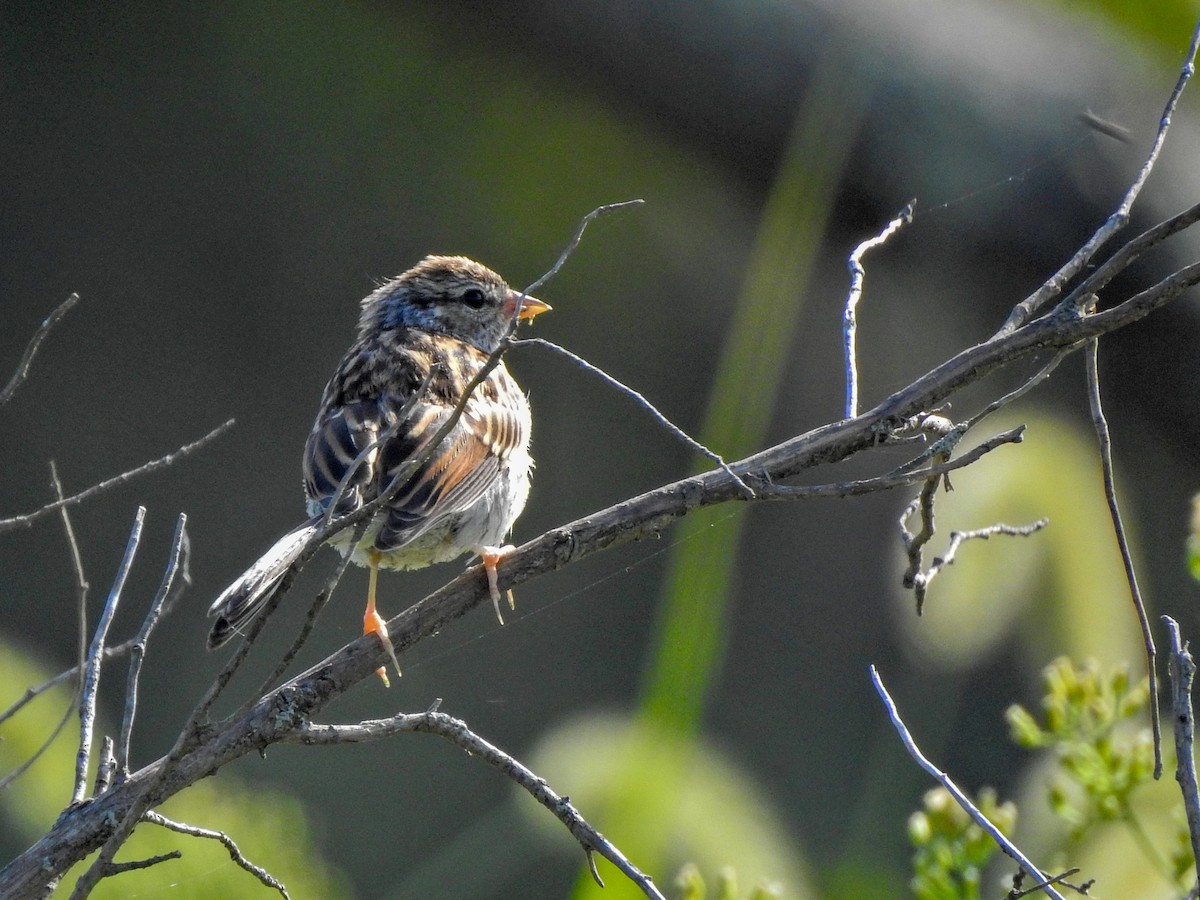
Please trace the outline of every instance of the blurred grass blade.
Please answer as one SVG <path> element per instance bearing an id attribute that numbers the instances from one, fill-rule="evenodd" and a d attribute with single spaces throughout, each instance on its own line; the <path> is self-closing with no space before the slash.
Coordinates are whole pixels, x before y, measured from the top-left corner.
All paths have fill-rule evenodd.
<path id="1" fill-rule="evenodd" d="M 765 438 L 777 400 L 807 286 L 830 215 L 833 199 L 868 99 L 867 87 L 845 68 L 836 49 L 815 66 L 784 157 L 765 208 L 742 290 L 730 310 L 729 331 L 717 369 L 701 441 L 731 461 L 758 448 Z M 683 784 L 695 744 L 688 740 L 699 729 L 709 687 L 720 671 L 725 645 L 730 593 L 745 509 L 728 507 L 688 517 L 684 535 L 672 553 L 638 714 L 637 739 L 628 746 L 621 775 L 613 782 L 611 804 L 604 818 L 604 831 L 644 870 L 663 878 Z M 638 896 L 632 885 L 611 877 L 602 895 L 585 870 L 576 883 L 575 897 L 615 898 Z M 837 318 L 831 320 L 827 340 L 837 341 Z M 656 740 L 664 731 L 671 739 Z"/>

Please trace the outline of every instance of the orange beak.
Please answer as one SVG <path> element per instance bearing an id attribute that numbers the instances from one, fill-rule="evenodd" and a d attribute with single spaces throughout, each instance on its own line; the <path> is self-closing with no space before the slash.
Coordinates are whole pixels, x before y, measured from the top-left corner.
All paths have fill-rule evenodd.
<path id="1" fill-rule="evenodd" d="M 552 309 L 550 305 L 530 295 L 523 295 L 518 292 L 510 291 L 507 309 L 510 313 L 520 305 L 518 319 L 532 319 L 537 316 Z"/>

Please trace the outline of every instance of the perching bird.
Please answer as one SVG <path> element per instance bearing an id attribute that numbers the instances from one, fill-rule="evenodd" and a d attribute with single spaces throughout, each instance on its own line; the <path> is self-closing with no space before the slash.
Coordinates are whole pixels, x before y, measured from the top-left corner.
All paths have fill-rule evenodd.
<path id="1" fill-rule="evenodd" d="M 349 469 L 362 457 L 337 501 L 337 515 L 353 511 L 387 491 L 396 473 L 420 452 L 451 415 L 470 382 L 505 335 L 513 317 L 529 319 L 551 308 L 540 300 L 514 292 L 493 270 L 464 257 L 430 256 L 363 299 L 358 335 L 328 384 L 304 451 L 303 469 L 309 519 L 285 535 L 214 601 L 208 614 L 216 618 L 207 642 L 212 650 L 243 631 L 275 591 L 313 533 L 318 530 Z M 411 569 L 451 560 L 469 551 L 481 555 L 498 617 L 499 597 L 495 568 L 507 548 L 500 546 L 526 503 L 533 464 L 528 452 L 531 418 L 527 399 L 502 362 L 474 390 L 454 428 L 376 514 L 352 552 L 352 561 L 371 570 L 363 633 L 376 633 L 395 661 L 384 621 L 375 608 L 377 568 Z M 350 551 L 354 528 L 348 528 L 329 541 L 344 555 Z"/>

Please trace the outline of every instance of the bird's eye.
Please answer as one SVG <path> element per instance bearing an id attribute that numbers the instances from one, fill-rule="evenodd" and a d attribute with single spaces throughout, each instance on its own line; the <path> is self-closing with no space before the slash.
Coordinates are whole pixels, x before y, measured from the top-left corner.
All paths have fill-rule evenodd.
<path id="1" fill-rule="evenodd" d="M 471 287 L 464 291 L 461 296 L 462 302 L 472 309 L 479 309 L 483 307 L 487 300 L 486 295 L 482 289 L 475 287 Z"/>

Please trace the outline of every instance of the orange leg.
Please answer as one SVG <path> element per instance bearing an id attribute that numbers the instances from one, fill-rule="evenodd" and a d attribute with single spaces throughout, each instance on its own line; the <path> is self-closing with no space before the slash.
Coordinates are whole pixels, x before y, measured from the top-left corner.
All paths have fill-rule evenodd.
<path id="1" fill-rule="evenodd" d="M 480 547 L 479 551 L 488 581 L 489 589 L 496 616 L 500 624 L 505 624 L 500 609 L 500 594 L 496 567 L 508 553 L 516 549 L 511 545 L 506 545 L 502 547 Z M 513 593 L 510 589 L 506 594 L 509 608 L 515 610 L 515 601 Z"/>
<path id="2" fill-rule="evenodd" d="M 378 555 L 374 550 L 369 553 L 370 561 L 370 568 L 368 598 L 363 620 L 364 626 L 364 634 L 375 633 L 388 653 L 396 668 L 398 676 L 402 676 L 396 655 L 384 620 L 378 613 L 376 607 L 376 591 L 378 571 Z M 386 687 L 391 687 L 385 667 L 380 667 L 376 671 Z"/>

